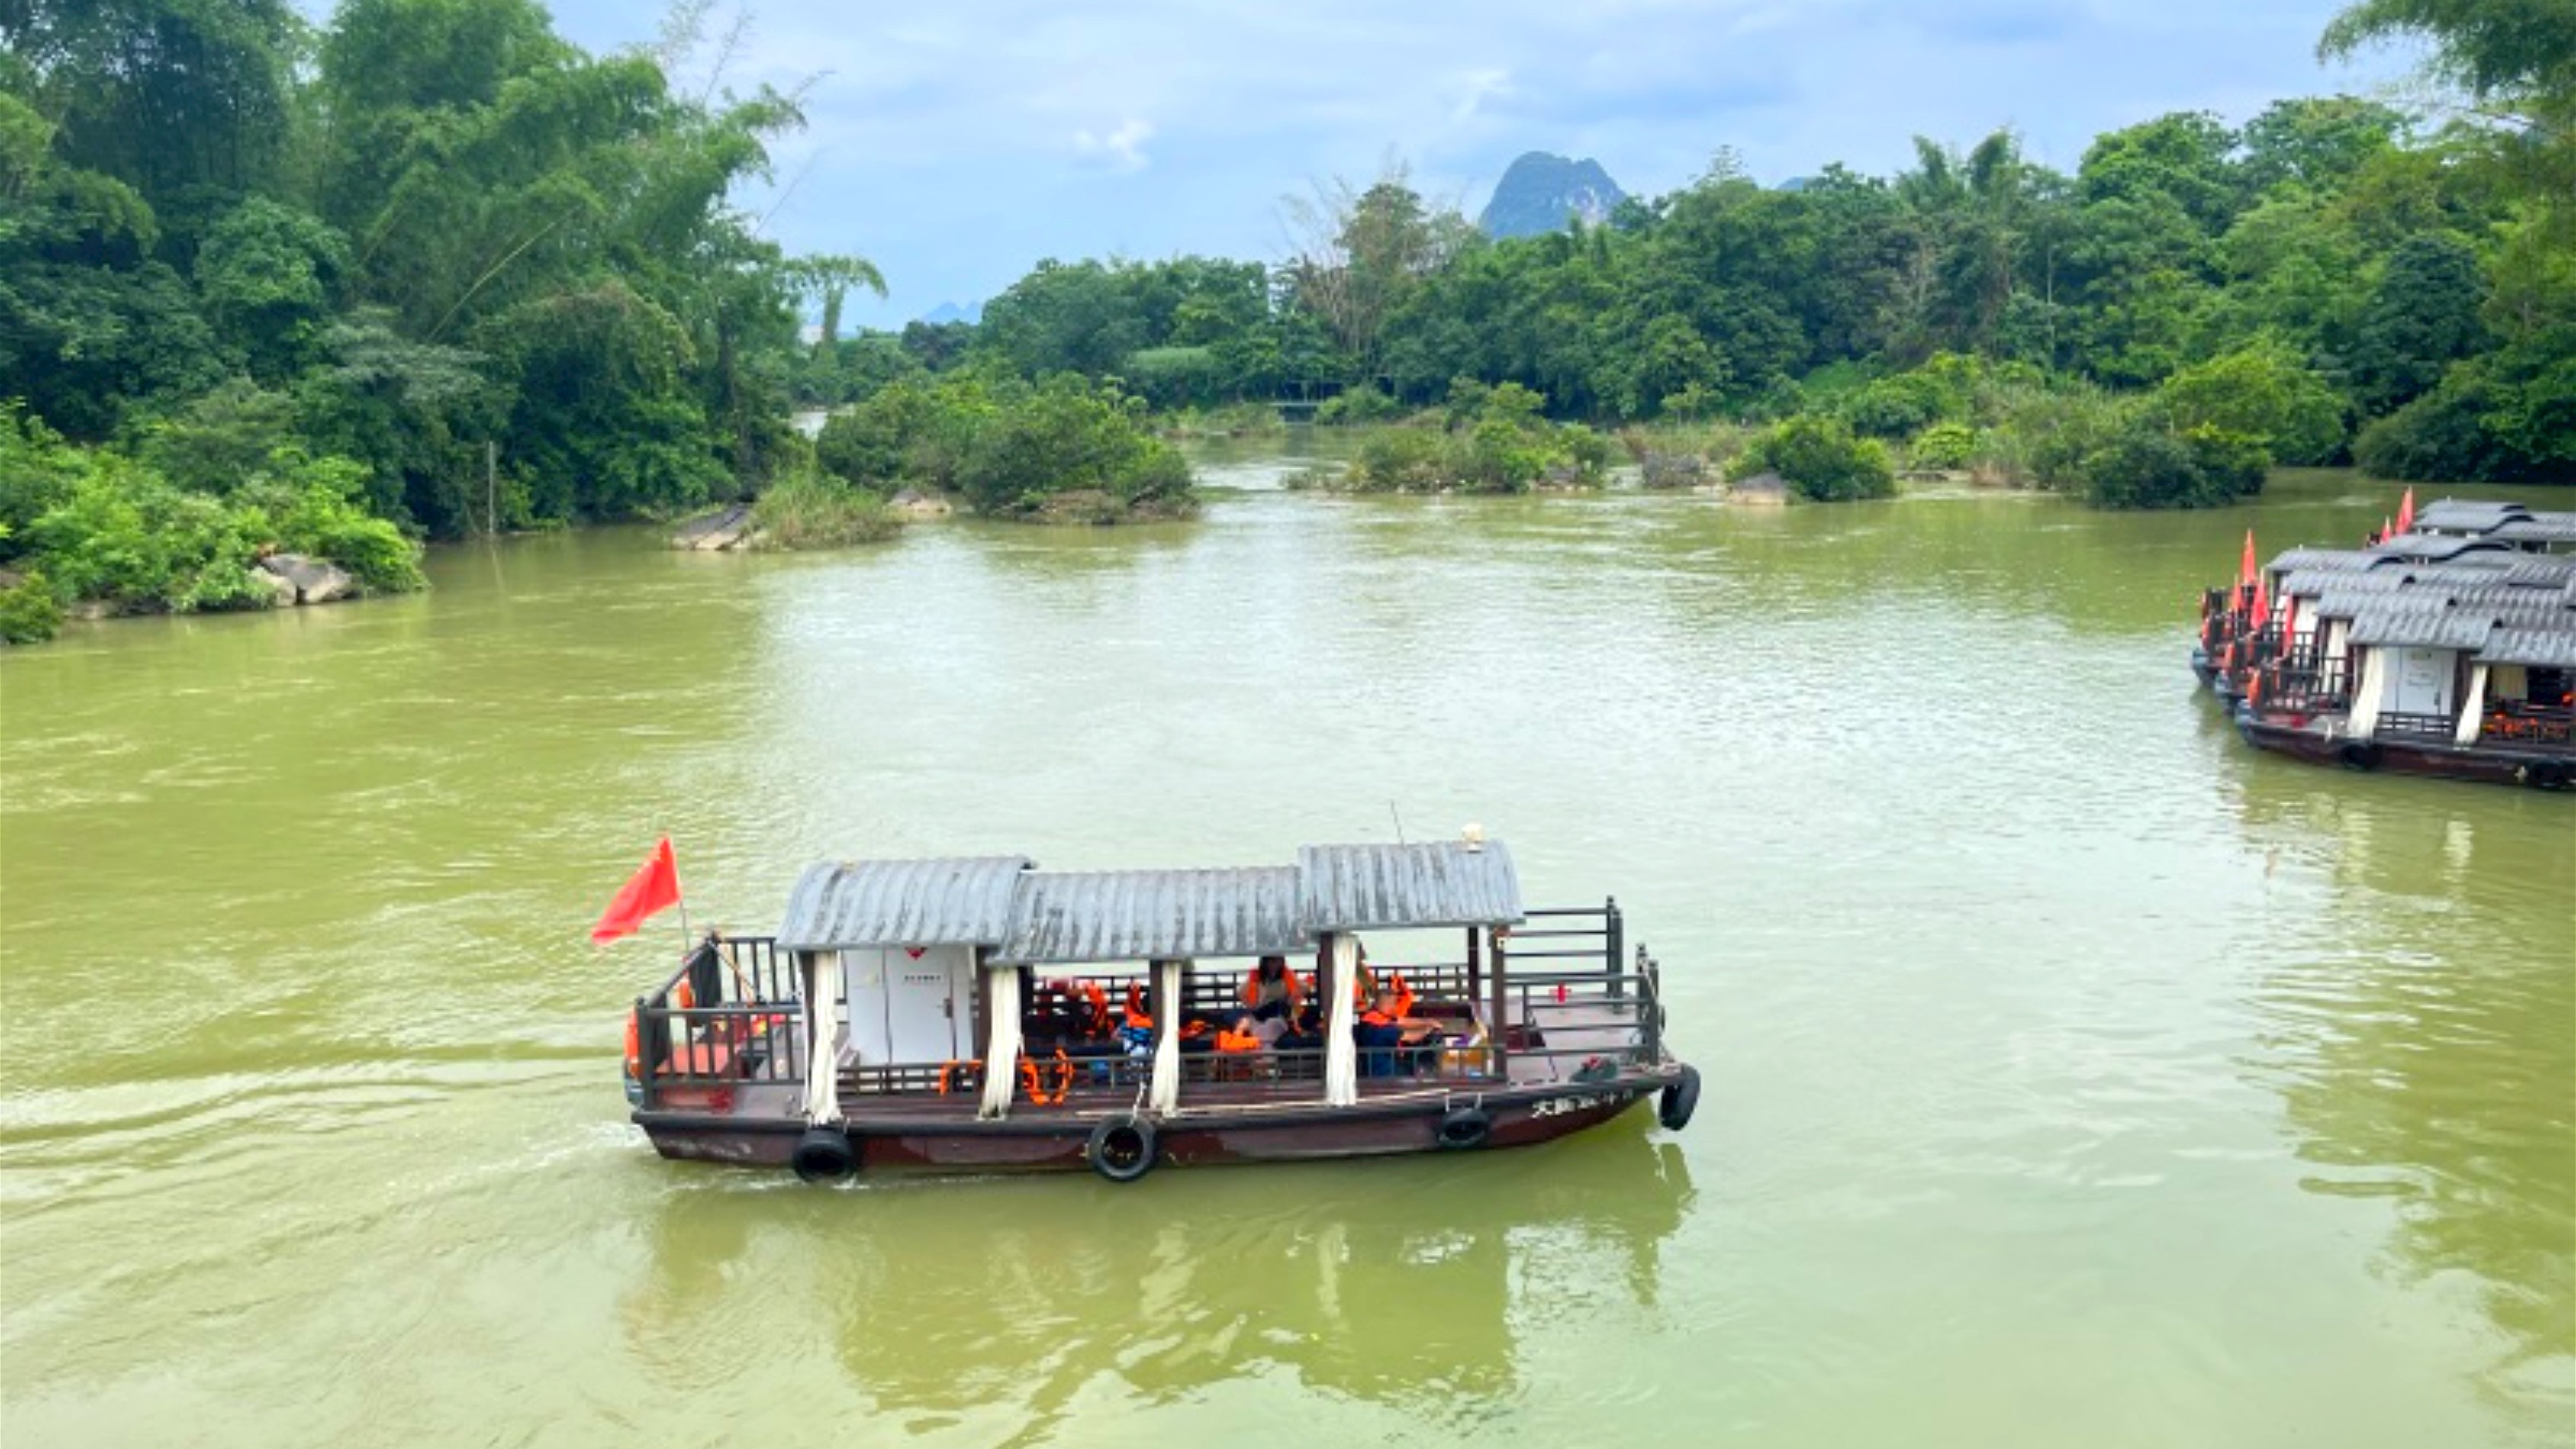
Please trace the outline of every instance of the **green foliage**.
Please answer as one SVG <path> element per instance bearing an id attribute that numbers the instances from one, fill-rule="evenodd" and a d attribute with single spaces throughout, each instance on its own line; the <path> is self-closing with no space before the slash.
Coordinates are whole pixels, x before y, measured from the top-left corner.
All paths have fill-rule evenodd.
<path id="1" fill-rule="evenodd" d="M 2334 461 L 2345 441 L 2344 405 L 2327 383 L 2279 342 L 2267 339 L 2176 373 L 2159 388 L 2158 399 L 2180 429 L 2207 427 L 2250 438 L 2282 462 L 2306 466 Z"/>
<path id="2" fill-rule="evenodd" d="M 1314 423 L 1323 426 L 1364 425 L 1391 421 L 1403 415 L 1405 410 L 1397 400 L 1373 387 L 1358 385 L 1324 400 L 1315 410 Z"/>
<path id="3" fill-rule="evenodd" d="M 1947 471 L 1965 467 L 1975 452 L 1977 437 L 1976 429 L 1962 422 L 1943 422 L 1926 429 L 1913 440 L 1908 448 L 1908 459 L 1914 468 Z"/>
<path id="4" fill-rule="evenodd" d="M 753 504 L 753 518 L 761 546 L 792 550 L 839 548 L 883 540 L 897 533 L 902 525 L 881 495 L 851 486 L 828 475 L 809 471 L 789 473 L 771 484 Z"/>
<path id="5" fill-rule="evenodd" d="M 62 610 L 53 588 L 41 572 L 32 572 L 0 588 L 0 641 L 15 644 L 42 642 L 54 637 L 62 621 Z"/>
<path id="6" fill-rule="evenodd" d="M 1076 494 L 1097 495 L 1113 512 L 1180 513 L 1193 506 L 1189 468 L 1178 452 L 1143 426 L 1140 403 L 1112 389 L 1066 374 L 1032 387 L 1015 387 L 975 432 L 958 472 L 958 485 L 980 512 L 1003 517 L 1039 514 L 1055 501 Z"/>
<path id="7" fill-rule="evenodd" d="M 390 522 L 364 510 L 366 471 L 363 465 L 338 457 L 311 458 L 294 448 L 280 448 L 271 455 L 266 469 L 253 477 L 241 492 L 241 500 L 265 511 L 282 551 L 316 556 L 345 568 L 369 593 L 411 592 L 426 586 L 418 546 Z"/>
<path id="8" fill-rule="evenodd" d="M 70 597 L 101 600 L 124 609 L 186 612 L 263 606 L 273 594 L 252 569 L 271 531 L 266 517 L 255 509 L 232 508 L 216 498 L 181 492 L 140 465 L 112 453 L 96 452 L 66 498 L 47 511 L 30 530 L 34 545 L 57 589 Z"/>
<path id="9" fill-rule="evenodd" d="M 1728 468 L 1729 478 L 1739 480 L 1765 472 L 1775 473 L 1812 501 L 1844 501 L 1889 497 L 1895 493 L 1894 469 L 1885 445 L 1873 439 L 1860 438 L 1840 419 L 1804 413 L 1785 420 L 1759 434 Z"/>
<path id="10" fill-rule="evenodd" d="M 2219 506 L 2259 491 L 2270 460 L 2259 440 L 2204 425 L 2177 434 L 2169 419 L 2153 408 L 2134 411 L 2082 465 L 2087 499 L 2097 507 L 2124 509 Z"/>

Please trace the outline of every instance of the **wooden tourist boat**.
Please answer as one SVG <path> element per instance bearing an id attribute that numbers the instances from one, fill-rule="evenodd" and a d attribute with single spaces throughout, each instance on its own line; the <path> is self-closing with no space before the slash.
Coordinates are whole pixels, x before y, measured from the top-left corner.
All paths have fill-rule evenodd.
<path id="1" fill-rule="evenodd" d="M 822 863 L 803 874 L 774 937 L 708 935 L 669 979 L 635 1003 L 627 1058 L 633 1117 L 663 1157 L 792 1169 L 810 1181 L 890 1169 L 1091 1169 L 1130 1182 L 1158 1166 L 1529 1146 L 1602 1124 L 1652 1097 L 1665 1127 L 1685 1127 L 1697 1103 L 1698 1073 L 1666 1052 L 1658 965 L 1641 945 L 1630 951 L 1618 906 L 1525 910 L 1508 850 L 1473 833 L 1459 843 L 1306 847 L 1293 866 L 1219 870 L 1044 872 L 1022 857 Z"/>
<path id="2" fill-rule="evenodd" d="M 2204 651 L 2243 737 L 2256 747 L 2346 768 L 2561 789 L 2576 783 L 2576 554 L 2552 551 L 2576 546 L 2576 514 L 2536 514 L 2517 505 L 2444 502 L 2427 507 L 2413 529 L 2359 550 L 2292 549 L 2231 590 L 2215 591 L 2204 605 Z"/>

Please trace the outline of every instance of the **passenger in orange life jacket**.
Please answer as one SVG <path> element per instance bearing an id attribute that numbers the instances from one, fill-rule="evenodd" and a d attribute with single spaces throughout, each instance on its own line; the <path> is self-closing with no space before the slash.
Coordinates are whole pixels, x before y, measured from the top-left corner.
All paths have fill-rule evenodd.
<path id="1" fill-rule="evenodd" d="M 1273 955 L 1262 957 L 1254 969 L 1246 975 L 1240 995 L 1242 1004 L 1256 1021 L 1292 1020 L 1306 1000 L 1306 988 L 1288 968 L 1286 957 Z"/>
<path id="2" fill-rule="evenodd" d="M 1353 1028 L 1355 1041 L 1361 1050 L 1358 1062 L 1361 1076 L 1389 1076 L 1413 1070 L 1422 1052 L 1416 1050 L 1437 1039 L 1440 1029 L 1438 1022 L 1406 1015 L 1400 994 L 1392 990 L 1381 990 Z"/>

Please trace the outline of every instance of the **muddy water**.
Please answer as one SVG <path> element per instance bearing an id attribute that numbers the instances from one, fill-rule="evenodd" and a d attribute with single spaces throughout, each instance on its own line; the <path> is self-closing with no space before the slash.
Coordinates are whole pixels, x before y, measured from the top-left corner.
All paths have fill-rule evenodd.
<path id="1" fill-rule="evenodd" d="M 2355 536 L 2390 509 L 2388 491 L 2332 475 L 2286 479 L 2259 508 L 2205 516 L 2109 517 L 2034 498 L 1963 497 L 1761 514 L 1634 494 L 1508 502 L 1336 501 L 1268 491 L 1292 463 L 1250 448 L 1218 461 L 1223 492 L 1200 523 L 1119 532 L 935 526 L 874 552 L 797 559 L 676 556 L 619 531 L 438 554 L 429 596 L 281 616 L 99 625 L 0 664 L 0 1440 L 15 1445 L 850 1443 L 1374 1442 L 2449 1446 L 2567 1442 L 2576 1383 L 2576 800 L 2322 772 L 2249 754 L 2192 688 L 2183 662 L 2196 588 L 2228 570 L 2249 521 L 2269 544 Z M 1055 867 L 1275 862 L 1303 840 L 1387 838 L 1391 805 L 1417 837 L 1475 819 L 1511 842 L 1535 899 L 1618 898 L 1667 969 L 1677 1045 L 1708 1074 L 1698 1123 L 1678 1137 L 1639 1119 L 1546 1150 L 1390 1163 L 1164 1173 L 1125 1190 L 1086 1178 L 820 1189 L 657 1161 L 624 1122 L 615 1064 L 620 1006 L 664 966 L 660 934 L 594 954 L 582 930 L 658 832 L 675 836 L 695 920 L 765 930 L 797 868 L 821 855 L 1015 849 Z"/>

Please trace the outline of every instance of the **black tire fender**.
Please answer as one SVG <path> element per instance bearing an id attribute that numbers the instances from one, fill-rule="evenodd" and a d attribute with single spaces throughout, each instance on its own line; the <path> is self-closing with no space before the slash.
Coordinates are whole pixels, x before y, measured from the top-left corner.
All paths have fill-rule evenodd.
<path id="1" fill-rule="evenodd" d="M 2571 780 L 2570 766 L 2558 761 L 2542 761 L 2529 766 L 2525 773 L 2526 782 L 2534 788 L 2546 791 L 2555 791 L 2567 788 Z"/>
<path id="2" fill-rule="evenodd" d="M 816 1126 L 805 1132 L 799 1139 L 791 1155 L 791 1167 L 800 1180 L 810 1183 L 823 1183 L 848 1177 L 857 1171 L 858 1164 L 857 1153 L 846 1131 L 838 1128 Z"/>
<path id="3" fill-rule="evenodd" d="M 2369 771 L 2377 768 L 2381 758 L 2381 748 L 2375 743 L 2364 741 L 2351 741 L 2342 745 L 2337 752 L 2340 763 L 2346 768 L 2361 771 Z"/>
<path id="4" fill-rule="evenodd" d="M 1488 1145 L 1493 1125 L 1490 1115 L 1478 1106 L 1451 1108 L 1442 1118 L 1437 1128 L 1437 1145 L 1444 1150 L 1472 1150 Z"/>
<path id="5" fill-rule="evenodd" d="M 1094 1170 L 1110 1182 L 1131 1183 L 1147 1175 L 1157 1164 L 1160 1158 L 1158 1135 L 1153 1123 L 1141 1117 L 1130 1116 L 1103 1121 L 1092 1131 L 1086 1147 L 1086 1156 Z"/>
<path id="6" fill-rule="evenodd" d="M 1658 1120 L 1665 1129 L 1678 1132 L 1687 1127 L 1695 1112 L 1701 1085 L 1700 1075 L 1694 1067 L 1682 1065 L 1679 1078 L 1661 1090 L 1658 1106 Z"/>

